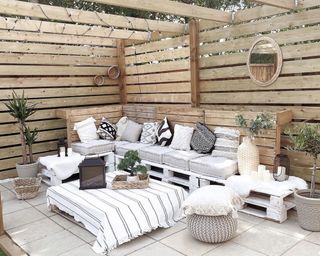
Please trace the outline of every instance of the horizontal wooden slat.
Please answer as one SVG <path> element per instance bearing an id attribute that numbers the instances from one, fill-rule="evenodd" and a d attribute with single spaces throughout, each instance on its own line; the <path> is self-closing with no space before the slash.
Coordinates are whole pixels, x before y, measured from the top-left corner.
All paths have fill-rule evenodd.
<path id="1" fill-rule="evenodd" d="M 130 94 L 127 96 L 128 100 L 128 102 L 143 103 L 147 102 L 158 103 L 162 103 L 160 102 L 166 103 L 170 102 L 171 103 L 190 103 L 191 98 L 189 93 L 173 94 L 165 93 L 167 94 Z"/>
<path id="2" fill-rule="evenodd" d="M 104 46 L 115 47 L 116 45 L 114 39 L 101 38 L 97 37 L 83 36 L 68 35 L 54 34 L 49 34 L 33 32 L 12 31 L 4 30 L 0 30 L 0 39 L 3 40 L 19 41 L 26 42 L 56 43 L 60 44 L 64 44 L 77 45 L 81 42 L 81 44 L 98 46 Z"/>
<path id="3" fill-rule="evenodd" d="M 189 44 L 189 35 L 184 35 L 186 36 L 181 36 L 173 38 L 166 39 L 158 41 L 150 42 L 143 44 L 125 47 L 125 54 L 126 56 L 138 54 L 151 52 L 168 49 L 169 48 L 176 48 L 180 46 L 188 46 Z"/>
<path id="4" fill-rule="evenodd" d="M 52 44 L 31 43 L 21 42 L 0 42 L 0 52 L 11 53 L 26 53 L 49 54 L 69 55 L 92 56 L 105 56 L 116 57 L 116 49 L 109 47 L 94 47 L 86 45 L 82 45 L 80 46 L 74 45 Z"/>
<path id="5" fill-rule="evenodd" d="M 25 64 L 48 65 L 69 65 L 86 66 L 90 65 L 101 66 L 111 66 L 117 64 L 117 58 L 110 57 L 108 58 L 104 57 L 76 56 L 52 55 L 34 54 L 30 54 L 0 53 L 1 57 L 0 64 Z"/>
<path id="6" fill-rule="evenodd" d="M 100 13 L 89 11 L 66 8 L 55 6 L 39 4 L 10 0 L 0 0 L 0 13 L 11 15 L 26 16 L 44 19 L 51 19 L 70 22 L 86 24 L 92 24 L 104 26 L 122 27 L 123 28 L 148 30 L 175 32 L 183 33 L 185 27 L 181 24 L 163 21 L 159 21 L 115 15 Z"/>
<path id="7" fill-rule="evenodd" d="M 180 72 L 164 73 L 160 74 L 142 75 L 128 76 L 126 79 L 127 84 L 131 84 L 150 83 L 169 82 L 176 82 L 189 81 L 190 79 L 190 75 L 189 71 L 182 71 Z"/>
<path id="8" fill-rule="evenodd" d="M 142 93 L 162 93 L 166 92 L 171 93 L 169 92 L 175 93 L 186 92 L 190 92 L 191 90 L 191 84 L 188 82 L 184 83 L 173 83 L 155 84 L 135 85 L 131 85 L 127 86 L 127 93 L 129 94 Z"/>

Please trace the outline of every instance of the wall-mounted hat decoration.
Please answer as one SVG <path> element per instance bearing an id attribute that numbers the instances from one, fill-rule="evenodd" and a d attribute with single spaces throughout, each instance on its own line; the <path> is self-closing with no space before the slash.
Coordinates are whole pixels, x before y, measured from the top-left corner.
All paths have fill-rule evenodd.
<path id="1" fill-rule="evenodd" d="M 107 72 L 107 76 L 111 79 L 114 80 L 119 78 L 121 72 L 118 66 L 116 65 L 109 67 Z"/>
<path id="2" fill-rule="evenodd" d="M 105 81 L 105 77 L 102 75 L 96 75 L 93 80 L 94 84 L 98 86 L 102 86 L 103 85 Z"/>

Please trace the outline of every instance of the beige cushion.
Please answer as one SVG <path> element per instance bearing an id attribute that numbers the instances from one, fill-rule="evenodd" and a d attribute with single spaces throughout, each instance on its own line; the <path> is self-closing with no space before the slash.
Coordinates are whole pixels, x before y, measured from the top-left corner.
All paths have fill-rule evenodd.
<path id="1" fill-rule="evenodd" d="M 76 130 L 81 142 L 88 142 L 94 140 L 98 140 L 99 138 L 98 134 L 97 133 L 97 129 L 95 123 L 96 120 L 92 117 L 90 117 L 85 120 L 81 121 L 74 124 L 74 130 Z"/>
<path id="2" fill-rule="evenodd" d="M 93 140 L 95 141 L 83 142 L 85 143 L 81 142 L 72 143 L 72 145 L 71 146 L 73 151 L 76 152 L 80 153 L 82 155 L 90 155 L 101 154 L 111 152 L 114 150 L 114 145 L 113 141 L 103 140 Z"/>
<path id="3" fill-rule="evenodd" d="M 190 171 L 201 175 L 218 178 L 225 179 L 237 173 L 237 162 L 234 160 L 229 159 L 224 157 L 220 157 L 204 156 L 190 161 Z"/>
<path id="4" fill-rule="evenodd" d="M 179 150 L 189 151 L 191 149 L 190 144 L 192 137 L 194 129 L 194 128 L 186 126 L 181 126 L 183 125 L 176 124 L 174 128 L 174 134 L 173 139 L 171 143 L 170 148 L 174 149 Z"/>
<path id="5" fill-rule="evenodd" d="M 115 139 L 120 140 L 121 140 L 121 137 L 127 125 L 128 119 L 127 117 L 123 117 L 117 122 L 116 126 L 117 130 L 117 138 Z"/>
<path id="6" fill-rule="evenodd" d="M 182 207 L 186 215 L 193 215 L 193 214 L 209 216 L 225 216 L 230 213 L 234 213 L 235 218 L 237 210 L 241 209 L 243 202 L 242 198 L 231 189 L 227 187 L 223 186 L 211 185 L 213 186 L 206 186 L 196 190 L 184 201 Z"/>
<path id="7" fill-rule="evenodd" d="M 165 147 L 158 145 L 154 145 L 152 146 L 146 147 L 139 149 L 139 155 L 142 160 L 150 161 L 151 162 L 161 164 L 163 163 L 163 155 L 172 151 L 174 150 L 167 147 Z"/>
<path id="8" fill-rule="evenodd" d="M 120 140 L 125 141 L 131 142 L 133 143 L 138 142 L 142 131 L 142 128 L 143 126 L 133 121 L 129 120 L 128 121 L 126 127 L 121 136 Z"/>
<path id="9" fill-rule="evenodd" d="M 189 164 L 190 160 L 203 156 L 205 155 L 201 154 L 200 154 L 194 151 L 181 151 L 175 150 L 165 153 L 163 156 L 163 163 L 168 165 L 174 167 L 188 171 L 189 171 Z"/>
<path id="10" fill-rule="evenodd" d="M 233 160 L 237 160 L 237 150 L 239 145 L 240 133 L 238 130 L 228 128 L 218 127 L 216 128 L 215 128 L 214 132 L 217 137 L 214 150 L 212 152 L 212 156 L 215 157 L 225 157 Z"/>
<path id="11" fill-rule="evenodd" d="M 125 143 L 121 145 L 116 145 L 115 152 L 117 155 L 124 156 L 127 151 L 131 150 L 135 150 L 140 151 L 138 150 L 145 147 L 149 147 L 151 145 L 140 143 Z"/>

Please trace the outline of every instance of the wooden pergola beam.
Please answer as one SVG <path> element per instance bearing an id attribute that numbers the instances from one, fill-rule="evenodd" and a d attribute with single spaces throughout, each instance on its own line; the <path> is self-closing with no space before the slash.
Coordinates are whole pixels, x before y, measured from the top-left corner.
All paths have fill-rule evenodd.
<path id="1" fill-rule="evenodd" d="M 183 34 L 185 31 L 185 25 L 171 22 L 129 17 L 114 15 L 89 11 L 80 10 L 48 5 L 26 2 L 11 0 L 0 0 L 0 14 L 10 15 L 25 16 L 47 20 L 63 21 L 83 24 L 98 25 L 102 26 L 124 28 L 136 30 L 154 31 L 178 33 Z"/>
<path id="2" fill-rule="evenodd" d="M 268 5 L 280 8 L 291 10 L 291 9 L 295 9 L 297 7 L 295 3 L 295 0 L 255 0 L 253 1 L 262 4 Z"/>
<path id="3" fill-rule="evenodd" d="M 86 1 L 116 6 L 127 8 L 136 9 L 154 12 L 158 12 L 163 13 L 176 15 L 180 16 L 191 17 L 216 21 L 220 22 L 231 23 L 232 21 L 232 14 L 227 12 L 210 8 L 202 7 L 194 5 L 186 4 L 174 1 L 166 0 L 159 1 L 157 0 L 104 0 L 88 0 Z"/>

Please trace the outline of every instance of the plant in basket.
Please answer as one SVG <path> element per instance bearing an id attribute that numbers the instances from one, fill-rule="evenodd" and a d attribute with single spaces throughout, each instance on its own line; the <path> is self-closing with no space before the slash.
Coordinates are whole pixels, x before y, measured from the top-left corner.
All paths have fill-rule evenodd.
<path id="1" fill-rule="evenodd" d="M 11 97 L 5 105 L 9 111 L 8 113 L 14 118 L 16 119 L 17 125 L 19 129 L 22 151 L 22 163 L 16 163 L 17 172 L 19 177 L 36 177 L 38 170 L 38 163 L 34 161 L 32 150 L 32 146 L 37 138 L 38 131 L 27 126 L 26 122 L 29 117 L 33 115 L 36 111 L 35 109 L 36 105 L 29 103 L 23 92 L 21 96 L 18 96 L 14 90 Z"/>
<path id="2" fill-rule="evenodd" d="M 246 175 L 244 174 L 250 175 L 252 171 L 257 171 L 260 161 L 259 156 L 259 152 L 258 148 L 254 142 L 254 137 L 260 134 L 262 129 L 269 129 L 273 127 L 274 123 L 272 116 L 266 113 L 257 114 L 255 118 L 250 120 L 250 123 L 248 123 L 245 117 L 240 114 L 235 117 L 235 123 L 242 128 L 246 129 L 246 134 L 247 136 L 243 138 L 243 143 L 239 146 L 237 154 L 238 158 L 238 167 L 240 175 Z"/>
<path id="3" fill-rule="evenodd" d="M 135 181 L 139 180 L 139 178 L 138 174 L 139 174 L 143 176 L 147 176 L 147 170 L 146 166 L 139 164 L 141 163 L 141 159 L 139 158 L 138 151 L 133 150 L 127 151 L 124 156 L 124 160 L 123 158 L 117 166 L 119 170 L 122 170 L 130 173 L 130 176 L 126 177 L 128 181 Z"/>
<path id="4" fill-rule="evenodd" d="M 320 231 L 320 190 L 316 190 L 316 176 L 318 170 L 317 163 L 320 153 L 320 125 L 310 124 L 304 124 L 301 126 L 297 126 L 292 129 L 289 133 L 291 139 L 292 145 L 287 148 L 290 150 L 305 152 L 308 155 L 312 157 L 313 165 L 311 169 L 311 185 L 310 189 L 300 190 L 295 191 L 295 199 L 298 216 L 298 220 L 301 227 L 308 230 L 313 231 Z"/>

